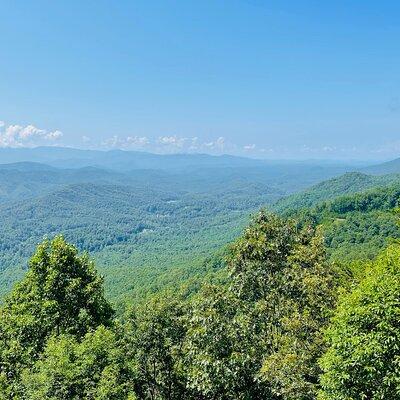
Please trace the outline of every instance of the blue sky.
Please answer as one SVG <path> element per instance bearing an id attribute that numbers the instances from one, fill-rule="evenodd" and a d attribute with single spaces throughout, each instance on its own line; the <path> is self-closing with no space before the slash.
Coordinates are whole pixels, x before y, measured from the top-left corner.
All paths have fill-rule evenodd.
<path id="1" fill-rule="evenodd" d="M 265 1 L 261 0 L 199 1 L 51 1 L 1 0 L 0 51 L 0 146 L 30 146 L 42 144 L 68 145 L 77 147 L 138 149 L 161 152 L 198 152 L 245 154 L 256 157 L 281 158 L 328 158 L 385 159 L 400 156 L 400 23 L 400 3 L 395 1 Z"/>

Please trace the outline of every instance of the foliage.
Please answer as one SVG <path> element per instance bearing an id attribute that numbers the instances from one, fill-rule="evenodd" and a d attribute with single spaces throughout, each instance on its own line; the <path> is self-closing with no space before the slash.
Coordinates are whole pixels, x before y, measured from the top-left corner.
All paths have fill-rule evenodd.
<path id="1" fill-rule="evenodd" d="M 286 399 L 313 398 L 317 387 L 318 369 L 315 362 L 322 352 L 321 330 L 327 323 L 330 310 L 334 303 L 337 290 L 335 273 L 326 262 L 321 237 L 310 227 L 298 231 L 294 222 L 287 222 L 275 216 L 261 212 L 233 247 L 228 263 L 233 280 L 227 289 L 215 287 L 202 292 L 194 307 L 188 322 L 188 332 L 185 344 L 188 367 L 188 376 L 191 387 L 201 393 L 204 398 L 237 399 L 279 398 L 284 395 Z"/>
<path id="2" fill-rule="evenodd" d="M 261 366 L 260 360 L 262 353 L 256 353 L 257 342 L 251 342 L 254 337 L 252 328 L 244 312 L 244 304 L 229 290 L 216 286 L 204 288 L 200 295 L 194 303 L 187 322 L 188 330 L 184 345 L 185 360 L 188 385 L 193 392 L 198 396 L 194 398 L 215 399 L 258 399 L 270 391 L 257 380 L 256 376 Z"/>
<path id="3" fill-rule="evenodd" d="M 383 255 L 373 262 L 364 279 L 356 286 L 352 292 L 343 296 L 335 313 L 332 323 L 326 334 L 329 345 L 329 349 L 322 359 L 321 363 L 324 373 L 321 380 L 323 389 L 320 398 L 325 400 L 374 399 L 394 400 L 400 398 L 400 351 L 399 347 L 400 339 L 400 247 L 396 245 L 387 250 Z"/>
<path id="4" fill-rule="evenodd" d="M 78 255 L 76 248 L 66 243 L 62 237 L 58 236 L 51 241 L 45 241 L 39 245 L 36 252 L 30 261 L 30 269 L 24 278 L 6 299 L 0 311 L 1 324 L 0 329 L 0 363 L 2 382 L 9 381 L 12 385 L 17 382 L 21 371 L 24 367 L 29 366 L 38 359 L 45 346 L 47 341 L 51 336 L 61 334 L 69 334 L 78 338 L 82 337 L 90 330 L 100 325 L 110 326 L 113 310 L 103 295 L 103 279 L 97 275 L 93 263 L 87 255 Z"/>
<path id="5" fill-rule="evenodd" d="M 332 259 L 338 262 L 347 263 L 357 260 L 372 260 L 386 247 L 395 239 L 400 238 L 400 230 L 397 221 L 397 217 L 391 212 L 376 211 L 368 213 L 354 213 L 346 215 L 344 219 L 339 219 L 332 221 L 332 223 L 325 222 L 323 226 L 325 241 L 329 253 Z"/>
<path id="6" fill-rule="evenodd" d="M 154 297 L 148 302 L 136 307 L 128 313 L 125 331 L 125 355 L 129 362 L 132 384 L 138 397 L 142 399 L 177 399 L 186 398 L 187 394 L 185 378 L 182 368 L 182 346 L 185 330 L 182 319 L 185 312 L 185 306 L 178 296 L 173 297 L 160 294 Z"/>
<path id="7" fill-rule="evenodd" d="M 117 348 L 117 341 L 114 333 L 101 325 L 97 330 L 87 333 L 80 342 L 73 336 L 65 334 L 51 337 L 47 343 L 42 355 L 32 368 L 25 369 L 22 374 L 21 384 L 23 389 L 24 397 L 31 400 L 53 399 L 66 400 L 78 400 L 83 399 L 92 400 L 118 400 L 127 398 L 127 388 L 123 378 L 125 374 L 121 367 L 123 355 L 121 348 Z"/>
<path id="8" fill-rule="evenodd" d="M 328 250 L 332 258 L 343 262 L 358 259 L 373 259 L 388 245 L 390 240 L 400 238 L 400 231 L 394 211 L 400 201 L 400 186 L 390 186 L 350 196 L 344 196 L 320 205 L 310 212 L 316 221 L 322 225 Z"/>

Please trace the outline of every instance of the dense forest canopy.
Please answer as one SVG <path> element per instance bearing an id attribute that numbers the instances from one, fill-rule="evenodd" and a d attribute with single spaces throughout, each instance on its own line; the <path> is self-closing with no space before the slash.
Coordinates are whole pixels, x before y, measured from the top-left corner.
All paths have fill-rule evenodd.
<path id="1" fill-rule="evenodd" d="M 328 350 L 320 362 L 323 372 L 321 383 L 321 398 L 327 400 L 355 398 L 388 399 L 395 399 L 400 397 L 400 372 L 399 357 L 400 329 L 399 325 L 400 317 L 400 252 L 399 245 L 392 246 L 373 262 L 367 265 L 365 275 L 352 291 L 343 295 L 336 310 L 330 326 L 326 333 Z"/>
<path id="2" fill-rule="evenodd" d="M 30 261 L 30 270 L 6 298 L 0 310 L 0 397 L 6 399 L 199 399 L 322 399 L 397 399 L 400 392 L 398 363 L 400 331 L 398 324 L 400 314 L 399 245 L 394 245 L 377 259 L 364 264 L 358 276 L 328 261 L 320 231 L 312 226 L 260 212 L 226 254 L 226 278 L 219 282 L 206 281 L 193 292 L 185 285 L 172 291 L 164 290 L 141 302 L 133 302 L 131 308 L 117 319 L 103 292 L 103 282 L 87 254 L 79 255 L 77 249 L 60 237 L 41 243 Z"/>

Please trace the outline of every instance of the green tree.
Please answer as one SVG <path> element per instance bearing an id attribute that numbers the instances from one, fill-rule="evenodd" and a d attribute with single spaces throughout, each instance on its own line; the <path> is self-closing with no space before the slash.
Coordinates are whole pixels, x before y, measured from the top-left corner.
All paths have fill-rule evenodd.
<path id="1" fill-rule="evenodd" d="M 393 400 L 400 399 L 400 250 L 399 245 L 394 245 L 382 254 L 370 267 L 365 277 L 350 293 L 343 296 L 332 320 L 332 324 L 325 334 L 330 347 L 320 361 L 324 372 L 321 379 L 323 389 L 319 398 L 326 400 L 352 400 L 363 399 L 376 400 L 380 399 Z"/>
<path id="2" fill-rule="evenodd" d="M 331 310 L 335 302 L 339 276 L 327 262 L 321 236 L 312 227 L 299 228 L 294 221 L 287 221 L 262 211 L 256 217 L 240 239 L 233 245 L 228 264 L 231 275 L 231 283 L 227 289 L 216 288 L 203 291 L 202 295 L 194 304 L 192 313 L 188 321 L 188 331 L 185 344 L 190 385 L 207 399 L 314 399 L 316 394 L 319 370 L 317 360 L 323 350 L 321 329 L 328 323 Z"/>
<path id="3" fill-rule="evenodd" d="M 185 334 L 185 328 L 183 322 L 183 317 L 185 313 L 185 306 L 178 295 L 172 296 L 166 293 L 155 295 L 145 303 L 136 306 L 130 311 L 126 324 L 125 354 L 131 373 L 131 380 L 135 392 L 140 399 L 163 399 L 167 400 L 189 398 L 186 392 L 186 384 L 182 366 L 182 345 Z"/>
<path id="4" fill-rule="evenodd" d="M 97 275 L 94 264 L 86 254 L 78 255 L 77 249 L 71 245 L 67 244 L 60 235 L 51 241 L 46 240 L 39 245 L 29 264 L 29 270 L 21 282 L 16 285 L 0 310 L 0 381 L 4 396 L 16 398 L 19 389 L 19 376 L 21 369 L 31 365 L 38 359 L 44 348 L 49 337 L 61 334 L 68 334 L 79 338 L 83 337 L 86 333 L 100 325 L 110 326 L 113 314 L 113 310 L 103 295 L 103 279 Z"/>
<path id="5" fill-rule="evenodd" d="M 126 385 L 123 379 L 125 375 L 121 367 L 123 355 L 121 350 L 117 345 L 117 341 L 114 333 L 101 325 L 97 330 L 86 334 L 82 341 L 78 341 L 74 336 L 64 334 L 50 338 L 39 360 L 30 368 L 23 371 L 21 380 L 23 389 L 24 397 L 31 400 L 53 399 L 62 400 L 78 400 L 83 399 L 92 400 L 118 400 L 127 398 Z"/>
<path id="6" fill-rule="evenodd" d="M 195 395 L 194 399 L 238 399 L 254 400 L 269 398 L 270 392 L 268 387 L 257 379 L 257 375 L 261 366 L 263 350 L 257 338 L 257 327 L 253 325 L 253 307 L 241 300 L 228 288 L 216 286 L 206 286 L 193 302 L 192 307 L 187 319 L 188 330 L 184 346 L 185 362 L 188 385 Z"/>

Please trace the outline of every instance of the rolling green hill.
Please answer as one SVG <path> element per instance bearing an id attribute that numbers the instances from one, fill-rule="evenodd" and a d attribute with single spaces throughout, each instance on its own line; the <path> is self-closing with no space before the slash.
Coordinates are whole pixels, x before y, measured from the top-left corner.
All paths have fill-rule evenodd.
<path id="1" fill-rule="evenodd" d="M 384 187 L 392 183 L 400 182 L 400 174 L 394 174 L 379 176 L 368 175 L 358 172 L 351 172 L 320 183 L 310 188 L 279 200 L 273 207 L 274 211 L 282 213 L 295 211 L 300 209 L 313 207 L 324 201 L 331 200 L 344 195 L 358 193 L 373 188 L 380 187 Z"/>
<path id="2" fill-rule="evenodd" d="M 356 260 L 372 259 L 392 241 L 400 239 L 400 232 L 399 217 L 396 211 L 400 204 L 400 183 L 384 187 L 379 187 L 363 192 L 339 197 L 331 201 L 324 202 L 311 209 L 303 211 L 299 214 L 306 220 L 312 220 L 322 228 L 328 251 L 332 259 L 341 263 Z"/>
<path id="3" fill-rule="evenodd" d="M 155 276 L 170 268 L 196 264 L 200 266 L 204 259 L 237 236 L 251 213 L 263 205 L 274 201 L 282 195 L 266 186 L 262 187 L 252 184 L 245 186 L 236 185 L 230 190 L 191 193 L 183 191 L 150 188 L 146 185 L 124 185 L 93 183 L 81 183 L 64 186 L 57 190 L 37 197 L 4 204 L 0 206 L 0 218 L 2 225 L 0 236 L 0 256 L 2 291 L 6 291 L 11 282 L 23 274 L 25 262 L 35 245 L 45 236 L 51 237 L 60 233 L 81 249 L 90 251 L 99 261 L 100 266 L 106 275 L 107 288 L 113 297 L 137 286 L 145 286 L 144 282 L 136 282 L 140 273 L 146 276 Z"/>
<path id="4" fill-rule="evenodd" d="M 0 165 L 0 219 L 2 226 L 0 233 L 0 294 L 4 294 L 15 280 L 25 273 L 27 260 L 37 243 L 43 239 L 61 233 L 80 249 L 89 251 L 97 259 L 100 270 L 105 274 L 107 291 L 112 299 L 119 300 L 128 295 L 135 296 L 202 275 L 218 267 L 219 261 L 209 263 L 205 261 L 238 236 L 249 220 L 249 216 L 261 207 L 268 206 L 280 212 L 292 212 L 299 209 L 313 207 L 322 201 L 349 193 L 360 192 L 371 187 L 382 186 L 400 179 L 395 175 L 377 177 L 353 172 L 324 182 L 350 168 L 345 165 L 309 162 L 266 162 L 227 156 L 184 155 L 164 156 L 130 152 L 102 152 L 55 148 L 32 149 L 0 149 L 0 153 L 14 163 Z M 386 221 L 381 221 L 393 233 L 393 218 L 385 214 Z M 343 247 L 338 239 L 330 239 L 330 249 Z M 318 185 L 301 193 L 296 193 L 314 184 Z M 332 223 L 326 223 L 339 238 Z M 57 165 L 69 166 L 60 169 Z"/>
<path id="5" fill-rule="evenodd" d="M 364 259 L 373 259 L 391 240 L 400 238 L 400 230 L 397 216 L 393 211 L 399 206 L 400 194 L 400 174 L 378 175 L 369 175 L 358 172 L 351 172 L 317 184 L 306 190 L 290 195 L 279 200 L 269 208 L 275 212 L 303 220 L 311 221 L 320 226 L 323 231 L 327 248 L 332 260 L 343 262 Z"/>

